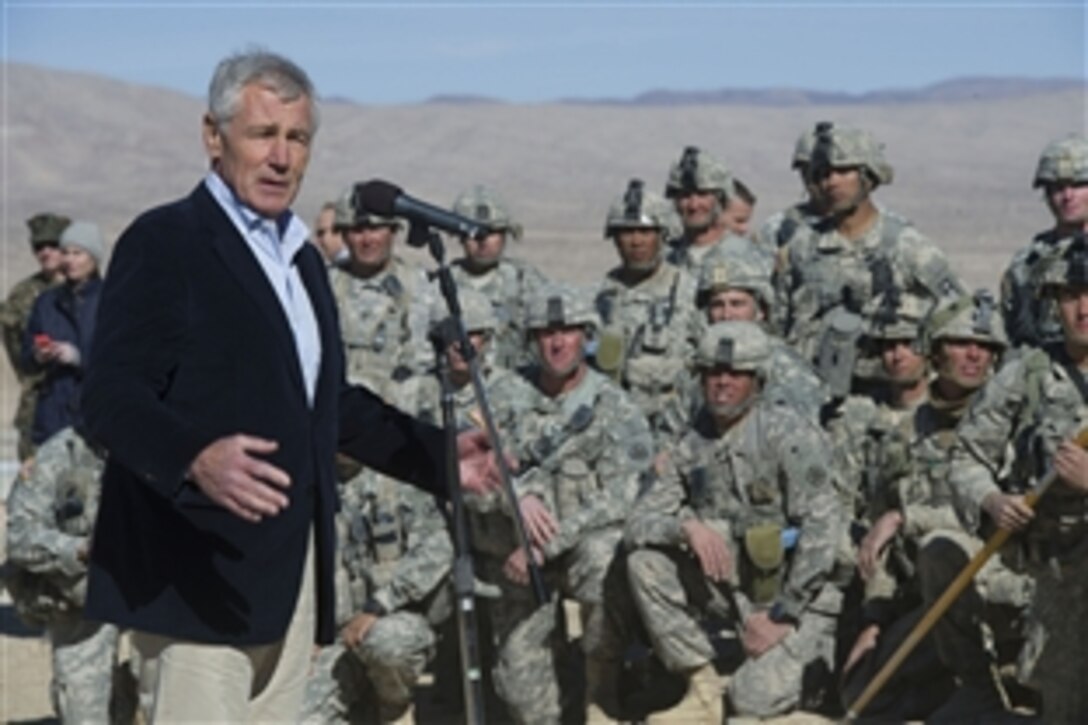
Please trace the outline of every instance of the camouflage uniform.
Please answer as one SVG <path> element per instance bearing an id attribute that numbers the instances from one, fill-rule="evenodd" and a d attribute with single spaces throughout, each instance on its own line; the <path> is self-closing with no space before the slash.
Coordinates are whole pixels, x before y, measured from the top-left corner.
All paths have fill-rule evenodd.
<path id="1" fill-rule="evenodd" d="M 983 502 L 989 494 L 1001 491 L 1015 493 L 1025 491 L 1038 481 L 1052 461 L 1058 446 L 1088 425 L 1088 400 L 1081 389 L 1083 375 L 1070 360 L 1062 342 L 1031 351 L 1006 365 L 985 387 L 958 428 L 959 440 L 952 448 L 950 484 L 971 530 L 979 530 Z M 1021 677 L 1042 692 L 1044 720 L 1052 723 L 1088 722 L 1088 555 L 1084 554 L 1088 536 L 1088 497 L 1058 480 L 1038 503 L 1033 523 L 1019 536 L 1021 557 L 1036 586 L 1029 614 L 1028 645 L 1021 654 Z M 1062 256 L 1050 258 L 1041 270 L 1044 286 L 1088 287 L 1088 247 L 1080 237 Z"/>
<path id="2" fill-rule="evenodd" d="M 822 217 L 822 211 L 810 193 L 810 199 L 773 214 L 767 218 L 756 234 L 755 241 L 768 254 L 777 257 L 779 251 L 788 245 L 793 238 L 815 227 Z M 807 171 L 816 137 L 814 131 L 810 129 L 802 133 L 797 140 L 791 162 L 791 168 L 800 174 L 804 183 L 808 187 Z"/>
<path id="3" fill-rule="evenodd" d="M 699 328 L 695 299 L 695 281 L 687 272 L 664 262 L 660 250 L 656 265 L 649 275 L 633 283 L 627 281 L 623 265 L 609 271 L 596 295 L 595 305 L 603 326 L 598 338 L 597 367 L 618 381 L 649 421 L 658 438 L 681 434 L 686 421 L 671 415 L 671 411 L 682 410 Z M 642 189 L 641 181 L 632 181 L 626 196 L 614 202 L 606 219 L 605 236 L 610 238 L 623 229 L 654 229 L 659 235 L 659 245 L 663 245 L 673 211 L 666 201 Z"/>
<path id="4" fill-rule="evenodd" d="M 20 392 L 13 423 L 19 436 L 18 445 L 19 460 L 25 460 L 34 454 L 31 435 L 36 399 L 36 387 L 44 378 L 44 372 L 31 373 L 24 370 L 20 360 L 27 324 L 35 300 L 42 292 L 61 282 L 60 274 L 53 281 L 40 271 L 16 283 L 10 290 L 6 299 L 0 306 L 0 326 L 3 332 L 3 342 L 12 368 L 18 381 Z M 46 213 L 34 216 L 27 221 L 30 232 L 30 245 L 34 248 L 41 244 L 58 243 L 61 234 L 70 222 L 69 218 Z"/>
<path id="5" fill-rule="evenodd" d="M 1052 299 L 1041 294 L 1041 281 L 1038 274 L 1041 265 L 1050 257 L 1061 250 L 1059 243 L 1063 236 L 1056 228 L 1035 235 L 1027 247 L 1016 252 L 1001 278 L 1001 305 L 1006 328 L 1013 345 L 1036 345 L 1061 339 L 1062 333 Z M 1088 140 L 1083 136 L 1075 136 L 1052 142 L 1044 149 L 1039 159 L 1033 183 L 1034 188 L 1046 187 L 1059 182 L 1078 184 L 1088 183 Z"/>
<path id="6" fill-rule="evenodd" d="M 730 699 L 739 714 L 766 717 L 784 713 L 802 703 L 802 677 L 814 667 L 830 672 L 833 665 L 835 618 L 841 606 L 841 595 L 829 582 L 844 518 L 839 499 L 837 478 L 828 458 L 829 446 L 820 429 L 789 408 L 758 399 L 742 418 L 722 434 L 708 411 L 699 417 L 692 431 L 682 440 L 663 476 L 640 497 L 625 530 L 631 590 L 657 655 L 671 671 L 692 671 L 714 660 L 714 648 L 694 615 L 697 611 L 726 617 L 740 625 L 753 608 L 770 610 L 773 617 L 785 616 L 798 624 L 785 640 L 758 658 L 747 659 L 734 674 L 729 686 Z M 770 349 L 765 337 L 752 322 L 720 322 L 711 328 L 700 350 L 700 366 L 727 364 L 736 369 L 762 369 Z M 723 536 L 736 562 L 731 582 L 716 585 L 705 578 L 696 559 L 687 550 L 682 524 L 695 517 Z"/>
<path id="7" fill-rule="evenodd" d="M 344 486 L 342 509 L 336 522 L 341 543 L 337 565 L 337 619 L 342 628 L 360 611 L 379 616 L 359 645 L 349 649 L 341 641 L 322 649 L 307 685 L 303 711 L 304 719 L 324 722 L 355 720 L 366 700 L 366 685 L 372 687 L 377 699 L 379 718 L 384 722 L 400 716 L 411 703 L 412 689 L 436 650 L 435 628 L 450 614 L 446 586 L 453 551 L 445 520 L 434 499 L 421 491 L 366 469 Z"/>
<path id="8" fill-rule="evenodd" d="M 433 365 L 434 355 L 428 336 L 432 312 L 437 305 L 437 295 L 424 270 L 393 255 L 385 268 L 369 277 L 362 277 L 352 273 L 350 264 L 330 270 L 332 290 L 338 307 L 346 360 L 346 375 L 349 383 L 365 385 L 387 400 L 395 401 L 400 384 L 412 376 L 423 372 Z M 396 220 L 355 212 L 348 189 L 336 206 L 335 229 L 344 230 L 356 225 L 397 225 Z"/>
<path id="9" fill-rule="evenodd" d="M 460 289 L 471 289 L 482 294 L 491 301 L 500 323 L 493 346 L 495 361 L 499 366 L 511 369 L 530 363 L 531 357 L 526 346 L 523 325 L 525 301 L 540 287 L 546 283 L 546 278 L 534 267 L 526 262 L 503 255 L 495 265 L 485 269 L 476 269 L 464 258 L 453 261 L 450 266 L 452 276 Z M 507 239 L 521 240 L 522 226 L 513 220 L 504 203 L 485 187 L 477 186 L 457 196 L 452 207 L 456 213 L 486 225 L 490 230 L 504 232 Z"/>
<path id="10" fill-rule="evenodd" d="M 515 438 L 520 467 L 515 487 L 519 498 L 535 494 L 553 514 L 559 525 L 557 534 L 542 548 L 544 580 L 554 593 L 577 601 L 582 606 L 583 647 L 592 647 L 601 629 L 603 586 L 621 536 L 621 525 L 651 464 L 653 444 L 650 428 L 638 409 L 611 380 L 588 367 L 575 388 L 555 398 L 538 395 L 532 407 L 519 416 Z M 558 723 L 560 715 L 559 687 L 555 671 L 555 642 L 559 600 L 556 596 L 538 606 L 529 588 L 512 584 L 500 571 L 517 541 L 491 537 L 492 554 L 482 557 L 481 572 L 502 589 L 502 604 L 491 609 L 493 625 L 500 650 L 494 673 L 496 688 L 518 723 Z M 530 331 L 555 325 L 595 326 L 591 305 L 570 290 L 548 287 L 530 300 L 527 326 Z M 531 369 L 527 377 L 535 383 L 539 372 Z"/>
<path id="11" fill-rule="evenodd" d="M 11 586 L 17 610 L 32 623 L 47 626 L 52 650 L 53 678 L 50 689 L 55 712 L 62 722 L 110 722 L 111 693 L 119 706 L 121 696 L 127 697 L 128 712 L 115 716 L 131 720 L 135 707 L 134 680 L 128 682 L 131 692 L 111 692 L 119 636 L 116 626 L 83 620 L 82 609 L 86 594 L 86 552 L 98 504 L 100 476 L 105 462 L 72 428 L 65 428 L 46 441 L 39 450 L 27 479 L 17 478 L 8 501 L 7 553 L 22 586 Z"/>
<path id="12" fill-rule="evenodd" d="M 963 285 L 953 273 L 943 252 L 902 217 L 881 209 L 874 223 L 859 239 L 846 239 L 837 230 L 835 217 L 828 217 L 803 235 L 795 236 L 780 256 L 776 279 L 778 324 L 788 342 L 815 365 L 825 380 L 833 374 L 831 368 L 841 367 L 841 360 L 836 360 L 836 347 L 851 348 L 861 325 L 859 317 L 865 304 L 883 290 L 892 287 L 935 300 L 964 293 Z M 858 130 L 833 127 L 820 129 L 813 153 L 812 169 L 861 167 L 876 183 L 889 184 L 892 179 L 892 169 L 884 159 L 880 146 L 867 134 Z"/>
<path id="13" fill-rule="evenodd" d="M 706 256 L 699 271 L 696 298 L 696 305 L 708 315 L 710 299 L 714 293 L 731 289 L 742 290 L 752 295 L 763 312 L 763 325 L 768 334 L 774 298 L 771 282 L 772 268 L 770 262 L 761 255 L 744 252 L 730 252 L 716 250 Z M 766 383 L 762 393 L 765 399 L 790 405 L 815 421 L 819 420 L 820 410 L 831 399 L 827 387 L 808 362 L 776 336 L 770 336 L 772 349 Z M 694 410 L 701 406 L 701 392 L 690 396 L 696 403 Z M 693 379 L 689 383 L 698 391 L 698 381 Z"/>
<path id="14" fill-rule="evenodd" d="M 886 475 L 866 506 L 871 522 L 892 510 L 900 512 L 902 523 L 886 550 L 885 575 L 870 580 L 867 592 L 868 620 L 886 627 L 898 616 L 913 621 L 930 608 L 984 543 L 961 527 L 948 481 L 950 474 L 949 453 L 956 440 L 956 427 L 976 394 L 972 393 L 954 401 L 943 398 L 939 383 L 931 383 L 929 399 L 891 430 L 884 442 Z M 996 556 L 976 575 L 974 586 L 960 596 L 934 629 L 932 639 L 940 664 L 976 694 L 994 690 L 998 643 L 1007 651 L 1010 641 L 1015 647 L 1019 635 L 1008 626 L 1029 603 L 1031 580 L 1005 567 Z M 985 290 L 938 307 L 925 323 L 924 339 L 931 357 L 942 340 L 973 341 L 990 348 L 997 356 L 1008 344 L 993 298 Z M 913 677 L 929 681 L 939 698 L 948 692 L 932 679 L 944 674 L 930 662 L 928 673 L 916 672 Z M 900 642 L 902 637 L 883 638 L 889 650 Z M 908 689 L 920 687 L 917 680 L 903 685 Z M 952 713 L 943 709 L 938 717 L 950 717 Z M 904 716 L 923 717 L 930 713 L 924 712 Z M 890 696 L 892 688 L 886 688 L 884 696 Z M 867 714 L 877 716 L 872 707 Z"/>
<path id="15" fill-rule="evenodd" d="M 671 165 L 665 191 L 666 198 L 673 199 L 689 191 L 714 192 L 718 197 L 720 205 L 723 210 L 728 196 L 732 191 L 734 184 L 733 175 L 723 163 L 708 153 L 690 145 L 684 151 L 680 159 Z M 693 276 L 697 274 L 705 255 L 713 249 L 721 249 L 727 251 L 759 251 L 759 247 L 752 240 L 726 230 L 720 238 L 708 245 L 694 246 L 685 234 L 678 235 L 670 243 L 666 261 L 683 269 Z"/>

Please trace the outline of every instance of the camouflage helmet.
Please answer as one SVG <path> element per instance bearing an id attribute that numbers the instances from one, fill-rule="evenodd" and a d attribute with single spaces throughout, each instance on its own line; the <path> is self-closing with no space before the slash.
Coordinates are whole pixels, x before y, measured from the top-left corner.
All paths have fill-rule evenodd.
<path id="1" fill-rule="evenodd" d="M 893 169 L 884 156 L 883 144 L 879 143 L 871 134 L 860 129 L 836 126 L 830 122 L 821 122 L 816 125 L 814 132 L 814 140 L 810 160 L 810 173 L 817 173 L 823 169 L 836 169 L 852 167 L 864 168 L 876 184 L 891 184 L 894 177 Z"/>
<path id="2" fill-rule="evenodd" d="M 751 293 L 767 314 L 773 305 L 774 293 L 771 281 L 773 267 L 764 257 L 753 250 L 727 250 L 719 245 L 706 254 L 699 268 L 696 296 L 696 305 L 701 309 L 708 305 L 713 294 L 720 291 L 731 289 L 739 289 Z"/>
<path id="3" fill-rule="evenodd" d="M 476 185 L 471 188 L 460 193 L 455 199 L 452 205 L 452 212 L 487 226 L 492 232 L 504 232 L 516 239 L 520 239 L 522 235 L 522 226 L 513 219 L 505 202 L 498 197 L 492 189 L 482 185 Z"/>
<path id="4" fill-rule="evenodd" d="M 953 300 L 943 302 L 934 309 L 925 324 L 924 335 L 927 350 L 932 353 L 934 348 L 933 343 L 946 339 L 975 341 L 986 345 L 1003 349 L 1009 345 L 999 308 L 993 296 L 988 290 L 980 289 L 972 295 L 965 295 Z"/>
<path id="5" fill-rule="evenodd" d="M 772 350 L 770 338 L 758 323 L 747 321 L 721 321 L 709 326 L 702 336 L 695 358 L 695 366 L 702 369 L 709 369 L 719 366 L 726 366 L 733 370 L 742 371 L 751 371 L 761 375 L 765 374 L 771 360 Z"/>
<path id="6" fill-rule="evenodd" d="M 529 296 L 525 316 L 525 328 L 529 331 L 546 329 L 554 327 L 582 326 L 594 331 L 599 324 L 595 308 L 589 295 L 571 286 L 558 284 L 549 284 L 542 286 Z"/>
<path id="7" fill-rule="evenodd" d="M 1040 270 L 1040 279 L 1043 289 L 1052 292 L 1057 289 L 1068 287 L 1088 287 L 1088 235 L 1081 232 L 1058 242 L 1057 252 L 1046 257 Z"/>
<path id="8" fill-rule="evenodd" d="M 867 303 L 862 312 L 866 322 L 865 337 L 871 341 L 894 340 L 920 340 L 923 326 L 933 306 L 934 300 L 893 288 L 876 296 Z"/>
<path id="9" fill-rule="evenodd" d="M 796 141 L 794 146 L 794 150 L 791 161 L 791 169 L 798 170 L 802 170 L 808 166 L 811 160 L 812 150 L 815 144 L 816 138 L 816 133 L 814 129 L 803 131 Z"/>
<path id="10" fill-rule="evenodd" d="M 45 244 L 58 244 L 63 231 L 68 227 L 71 221 L 68 217 L 48 212 L 44 212 L 35 215 L 25 221 L 30 231 L 29 243 L 34 247 Z"/>
<path id="11" fill-rule="evenodd" d="M 1047 145 L 1039 158 L 1033 182 L 1033 188 L 1038 188 L 1042 186 L 1060 181 L 1079 183 L 1088 182 L 1088 139 L 1081 135 L 1054 141 Z"/>
<path id="12" fill-rule="evenodd" d="M 728 195 L 732 187 L 732 174 L 720 160 L 694 146 L 688 146 L 684 150 L 679 160 L 671 165 L 665 191 L 665 197 L 672 199 L 686 192 L 697 191 L 705 192 L 712 191 L 716 193 L 724 200 Z"/>
<path id="13" fill-rule="evenodd" d="M 339 197 L 334 207 L 334 229 L 343 230 L 358 227 L 374 227 L 387 226 L 399 229 L 402 225 L 401 221 L 393 217 L 387 217 L 359 212 L 354 203 L 356 185 L 350 185 Z"/>
<path id="14" fill-rule="evenodd" d="M 499 321 L 491 301 L 482 293 L 470 288 L 463 286 L 459 290 L 459 299 L 462 311 L 462 318 L 465 329 L 467 333 L 480 332 L 490 333 L 499 327 Z"/>
<path id="15" fill-rule="evenodd" d="M 672 225 L 673 210 L 672 205 L 653 192 L 646 190 L 646 186 L 641 179 L 632 179 L 627 184 L 627 190 L 624 195 L 616 199 L 608 209 L 608 215 L 604 221 L 604 235 L 606 240 L 621 229 L 656 229 L 666 234 Z"/>

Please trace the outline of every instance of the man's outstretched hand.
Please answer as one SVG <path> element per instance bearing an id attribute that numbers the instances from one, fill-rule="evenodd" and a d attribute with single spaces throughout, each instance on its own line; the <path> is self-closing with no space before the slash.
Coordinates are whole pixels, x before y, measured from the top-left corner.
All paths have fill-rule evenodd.
<path id="1" fill-rule="evenodd" d="M 472 493 L 483 494 L 499 488 L 502 483 L 501 474 L 498 462 L 485 433 L 479 430 L 466 430 L 457 436 L 457 449 L 459 461 L 459 470 L 462 488 Z M 506 461 L 511 471 L 516 470 L 516 462 L 507 454 Z"/>

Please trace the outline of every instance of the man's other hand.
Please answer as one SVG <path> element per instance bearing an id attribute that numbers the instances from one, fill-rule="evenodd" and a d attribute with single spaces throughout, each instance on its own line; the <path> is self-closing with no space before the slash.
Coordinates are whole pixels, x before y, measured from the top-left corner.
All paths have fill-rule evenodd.
<path id="1" fill-rule="evenodd" d="M 484 494 L 501 486 L 502 480 L 500 468 L 486 434 L 478 430 L 466 430 L 457 436 L 457 450 L 459 461 L 459 469 L 462 488 L 471 493 Z M 507 454 L 506 462 L 511 471 L 517 470 L 516 461 Z"/>
<path id="2" fill-rule="evenodd" d="M 288 498 L 282 491 L 292 484 L 287 472 L 252 454 L 271 454 L 278 449 L 278 442 L 247 435 L 237 434 L 216 440 L 201 451 L 190 466 L 190 477 L 211 500 L 247 521 L 258 522 L 264 517 L 276 515 L 288 505 Z"/>
<path id="3" fill-rule="evenodd" d="M 732 556 L 725 541 L 719 533 L 698 519 L 693 518 L 683 522 L 682 528 L 689 546 L 698 559 L 704 575 L 714 582 L 720 583 L 728 580 L 732 573 L 733 565 Z"/>

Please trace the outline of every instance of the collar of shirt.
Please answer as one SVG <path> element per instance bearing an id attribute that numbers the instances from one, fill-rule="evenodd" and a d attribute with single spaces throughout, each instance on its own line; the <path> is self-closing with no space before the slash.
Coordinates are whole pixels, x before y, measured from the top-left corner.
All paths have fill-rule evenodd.
<path id="1" fill-rule="evenodd" d="M 309 230 L 304 222 L 288 209 L 275 220 L 260 215 L 242 202 L 215 171 L 209 171 L 204 181 L 206 187 L 226 214 L 243 238 L 284 265 L 289 265 L 309 238 Z"/>

